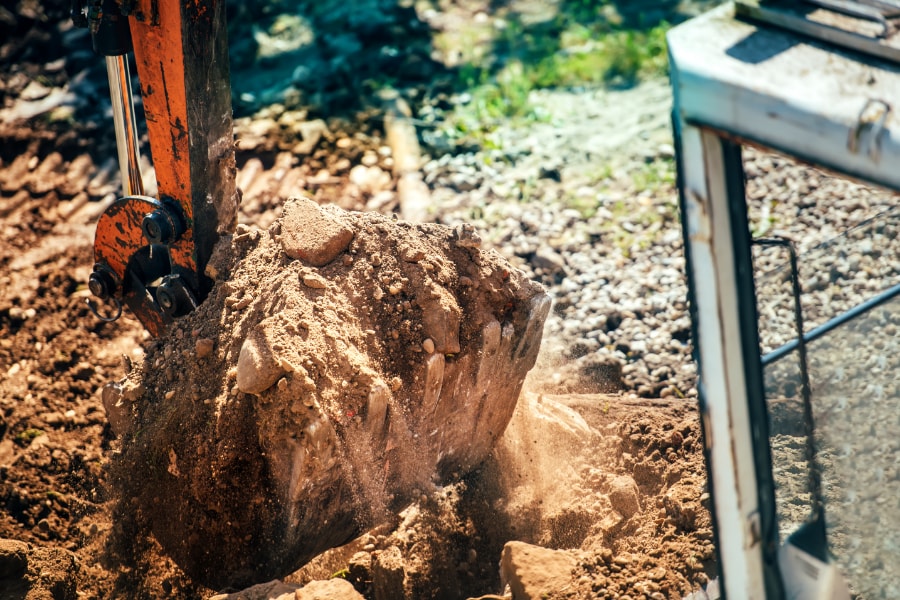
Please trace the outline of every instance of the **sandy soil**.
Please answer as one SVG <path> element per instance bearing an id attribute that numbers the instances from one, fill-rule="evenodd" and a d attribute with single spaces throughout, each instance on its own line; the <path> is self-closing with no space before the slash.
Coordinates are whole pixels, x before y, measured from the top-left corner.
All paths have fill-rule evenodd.
<path id="1" fill-rule="evenodd" d="M 500 550 L 506 541 L 516 539 L 553 548 L 571 549 L 578 565 L 570 597 L 608 597 L 645 590 L 674 599 L 702 584 L 711 568 L 712 548 L 708 517 L 702 502 L 704 472 L 694 405 L 684 402 L 635 402 L 616 397 L 588 396 L 565 399 L 575 412 L 554 408 L 556 418 L 541 420 L 541 411 L 521 411 L 497 452 L 481 469 L 415 503 L 411 509 L 418 516 L 386 524 L 359 539 L 353 549 L 373 554 L 396 545 L 403 553 L 413 597 L 466 597 L 501 591 L 498 569 Z M 3 193 L 3 227 L 12 243 L 2 249 L 3 281 L 0 311 L 3 370 L 0 456 L 3 474 L 0 537 L 27 542 L 34 548 L 61 548 L 75 553 L 79 568 L 62 572 L 61 579 L 74 579 L 84 597 L 202 597 L 213 592 L 188 579 L 145 531 L 134 528 L 127 502 L 113 513 L 107 468 L 115 444 L 101 404 L 100 389 L 106 382 L 120 378 L 131 363 L 142 360 L 148 337 L 129 316 L 110 326 L 95 320 L 84 303 L 90 263 L 91 224 L 98 214 L 97 202 L 88 202 L 65 218 L 74 203 L 57 188 L 34 192 L 41 155 L 14 188 Z M 286 579 L 299 582 L 343 570 L 348 560 L 346 548 Z M 631 477 L 638 490 L 631 509 L 617 508 L 612 499 L 621 477 Z M 81 154 L 60 162 L 57 171 L 65 173 Z M 0 173 L 9 190 L 11 162 Z M 564 424 L 573 420 L 580 424 L 574 435 Z M 372 582 L 360 581 L 361 592 Z"/>
<path id="2" fill-rule="evenodd" d="M 0 550 L 0 588 L 7 597 L 21 597 L 25 589 L 57 598 L 102 598 L 202 598 L 216 593 L 185 574 L 143 525 L 139 504 L 116 494 L 109 467 L 120 450 L 103 407 L 101 390 L 108 382 L 117 381 L 157 347 L 129 314 L 113 324 L 98 322 L 85 304 L 95 221 L 117 192 L 112 139 L 98 130 L 96 122 L 60 115 L 0 128 L 0 306 Z M 629 400 L 618 396 L 550 396 L 546 390 L 549 373 L 536 373 L 529 384 L 546 394 L 526 396 L 496 451 L 474 470 L 454 475 L 348 545 L 324 554 L 284 579 L 298 584 L 338 574 L 347 577 L 366 598 L 376 598 L 379 557 L 400 553 L 408 598 L 466 598 L 504 591 L 498 566 L 504 545 L 511 539 L 565 552 L 573 565 L 565 585 L 538 592 L 561 598 L 680 598 L 706 581 L 715 569 L 696 406 L 688 401 Z M 274 221 L 290 188 L 304 185 L 319 200 L 343 199 L 349 209 L 366 205 L 343 163 L 362 163 L 378 142 L 331 124 L 337 138 L 320 147 L 303 168 L 279 164 L 275 153 L 242 152 L 238 178 L 247 192 L 240 221 L 267 226 Z M 63 49 L 47 28 L 38 26 L 20 38 L 43 42 L 44 54 L 21 57 L 6 83 L 13 92 L 18 78 L 44 76 L 49 87 L 66 79 L 54 64 Z M 16 37 L 3 52 L 21 53 Z M 134 469 L 132 483 L 139 486 L 144 474 Z"/>

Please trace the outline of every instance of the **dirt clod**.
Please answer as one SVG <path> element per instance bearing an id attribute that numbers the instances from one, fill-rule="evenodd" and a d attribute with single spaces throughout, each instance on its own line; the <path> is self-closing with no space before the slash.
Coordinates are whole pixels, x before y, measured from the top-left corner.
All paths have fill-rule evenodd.
<path id="1" fill-rule="evenodd" d="M 558 592 L 568 587 L 576 564 L 575 558 L 569 552 L 549 549 L 514 541 L 506 544 L 503 550 L 500 563 L 501 581 L 509 586 L 515 599 L 539 599 Z"/>
<path id="2" fill-rule="evenodd" d="M 305 198 L 295 199 L 285 203 L 283 210 L 283 223 L 282 246 L 285 252 L 290 258 L 299 259 L 315 267 L 320 267 L 329 263 L 345 250 L 352 238 L 354 232 L 347 225 L 328 213 L 314 202 Z"/>
<path id="3" fill-rule="evenodd" d="M 350 213 L 297 199 L 286 204 L 284 216 L 267 231 L 223 241 L 232 250 L 215 252 L 214 271 L 223 275 L 204 304 L 176 329 L 199 331 L 197 341 L 172 333 L 159 340 L 124 384 L 145 390 L 132 404 L 136 426 L 115 428 L 136 433 L 123 439 L 121 497 L 134 498 L 156 539 L 188 574 L 212 586 L 238 585 L 285 575 L 325 549 L 342 544 L 434 484 L 464 475 L 487 458 L 511 417 L 526 374 L 535 362 L 549 303 L 540 286 L 522 277 L 498 254 L 465 242 L 478 235 L 437 225 L 413 225 L 369 213 Z M 199 339 L 209 340 L 220 352 L 199 357 Z M 461 275 L 479 283 L 476 290 L 459 286 Z M 177 356 L 186 356 L 181 369 L 164 368 Z M 138 469 L 146 474 L 138 483 L 126 475 Z M 344 252 L 360 260 L 334 260 Z M 365 258 L 380 255 L 377 267 Z"/>

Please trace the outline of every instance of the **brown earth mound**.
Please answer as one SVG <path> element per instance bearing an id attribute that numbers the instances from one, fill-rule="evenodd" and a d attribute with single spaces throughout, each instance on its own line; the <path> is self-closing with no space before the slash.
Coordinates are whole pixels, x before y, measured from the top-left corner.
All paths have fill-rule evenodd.
<path id="1" fill-rule="evenodd" d="M 246 228 L 220 246 L 207 272 L 219 280 L 209 299 L 158 342 L 123 384 L 108 386 L 103 399 L 124 445 L 118 467 L 121 495 L 136 510 L 165 549 L 188 574 L 212 587 L 246 584 L 289 573 L 322 551 L 344 543 L 434 483 L 466 473 L 486 459 L 510 420 L 527 371 L 534 365 L 549 301 L 540 286 L 526 279 L 495 252 L 481 250 L 479 237 L 469 228 L 410 224 L 374 214 L 325 209 L 306 199 L 287 203 L 283 217 L 267 231 Z"/>

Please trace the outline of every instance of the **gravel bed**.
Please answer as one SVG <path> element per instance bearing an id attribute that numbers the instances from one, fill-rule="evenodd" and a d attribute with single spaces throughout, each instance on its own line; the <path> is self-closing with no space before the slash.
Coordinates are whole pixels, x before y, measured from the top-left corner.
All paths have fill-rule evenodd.
<path id="1" fill-rule="evenodd" d="M 690 359 L 690 325 L 687 309 L 682 246 L 673 174 L 673 154 L 666 120 L 657 117 L 668 114 L 668 95 L 659 81 L 635 91 L 597 94 L 543 95 L 534 100 L 547 108 L 556 127 L 531 128 L 526 136 L 511 129 L 499 131 L 503 149 L 444 156 L 425 165 L 424 172 L 439 210 L 438 220 L 450 224 L 473 222 L 488 242 L 547 287 L 555 303 L 545 330 L 544 350 L 533 379 L 536 386 L 550 390 L 586 392 L 626 390 L 642 397 L 695 396 L 695 369 Z M 621 111 L 639 102 L 651 117 L 641 120 L 639 112 L 624 119 L 633 132 L 628 152 L 615 144 L 605 147 L 589 135 L 579 135 L 597 114 L 614 119 L 613 109 Z"/>
<path id="2" fill-rule="evenodd" d="M 897 257 L 900 249 L 900 215 L 895 194 L 820 171 L 778 155 L 767 154 L 751 149 L 746 153 L 747 191 L 751 230 L 756 237 L 783 237 L 793 241 L 800 256 L 798 272 L 803 292 L 802 301 L 805 329 L 809 331 L 897 283 L 900 275 L 900 262 Z M 755 254 L 762 351 L 768 352 L 797 337 L 786 250 L 756 247 Z"/>
<path id="3" fill-rule="evenodd" d="M 535 99 L 548 111 L 557 130 L 531 128 L 527 135 L 512 128 L 498 133 L 503 149 L 443 156 L 424 165 L 425 178 L 440 209 L 437 218 L 446 223 L 473 222 L 487 240 L 548 288 L 555 304 L 545 332 L 545 348 L 536 382 L 568 391 L 624 390 L 642 397 L 696 395 L 696 371 L 690 357 L 690 323 L 687 310 L 683 252 L 667 123 L 654 119 L 669 101 L 656 83 L 617 103 L 632 109 L 632 145 L 585 148 L 594 138 L 574 135 L 575 128 L 585 132 L 591 117 L 617 104 L 610 96 L 581 95 L 579 104 L 560 100 L 560 94 Z M 793 240 L 799 253 L 806 330 L 821 324 L 887 287 L 900 271 L 896 258 L 897 218 L 882 215 L 894 208 L 895 195 L 814 169 L 778 155 L 749 148 L 744 149 L 750 228 L 756 237 L 782 236 Z M 768 352 L 796 337 L 786 252 L 781 249 L 755 249 L 762 352 Z M 641 109 L 655 116 L 642 119 Z"/>
<path id="4" fill-rule="evenodd" d="M 604 158 L 616 165 L 592 179 L 585 163 L 559 161 L 558 156 L 579 156 L 554 137 L 550 153 L 533 139 L 507 135 L 504 150 L 447 156 L 427 164 L 424 173 L 441 208 L 439 220 L 450 223 L 473 221 L 489 242 L 546 285 L 555 304 L 545 330 L 545 348 L 535 382 L 549 388 L 591 391 L 617 389 L 640 396 L 696 395 L 696 375 L 692 361 L 682 245 L 675 186 L 669 180 L 646 186 L 646 171 L 671 168 L 670 147 L 656 137 L 652 147 L 637 148 L 627 161 L 613 149 Z M 900 473 L 894 463 L 899 429 L 900 388 L 892 376 L 898 336 L 897 300 L 810 345 L 810 369 L 818 451 L 832 549 L 860 598 L 895 598 L 897 553 L 900 548 L 900 522 L 892 515 Z M 776 154 L 744 148 L 749 226 L 754 237 L 781 237 L 791 240 L 798 252 L 802 310 L 807 332 L 897 283 L 900 276 L 897 195 L 813 168 Z M 766 368 L 772 432 L 772 448 L 782 540 L 809 517 L 812 505 L 796 356 Z M 753 252 L 760 322 L 761 352 L 766 353 L 797 337 L 787 251 L 756 246 Z M 655 130 L 638 137 L 650 140 Z"/>

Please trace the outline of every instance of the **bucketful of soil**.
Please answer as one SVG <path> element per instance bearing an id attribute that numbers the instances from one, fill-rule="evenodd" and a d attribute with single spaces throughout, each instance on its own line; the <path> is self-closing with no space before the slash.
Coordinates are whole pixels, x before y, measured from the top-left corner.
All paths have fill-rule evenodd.
<path id="1" fill-rule="evenodd" d="M 398 222 L 378 214 L 345 212 L 301 199 L 287 202 L 282 217 L 266 231 L 245 228 L 219 244 L 207 271 L 217 282 L 209 298 L 149 350 L 143 365 L 104 392 L 104 400 L 123 446 L 116 467 L 118 490 L 165 549 L 190 576 L 211 587 L 240 586 L 289 574 L 320 552 L 345 543 L 432 484 L 469 471 L 485 459 L 509 422 L 527 372 L 534 364 L 550 302 L 540 286 L 526 279 L 493 250 L 484 250 L 472 228 Z"/>

